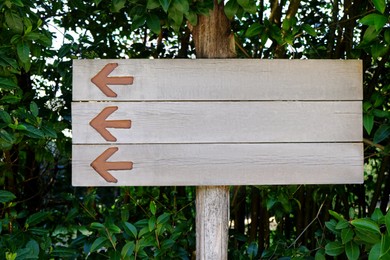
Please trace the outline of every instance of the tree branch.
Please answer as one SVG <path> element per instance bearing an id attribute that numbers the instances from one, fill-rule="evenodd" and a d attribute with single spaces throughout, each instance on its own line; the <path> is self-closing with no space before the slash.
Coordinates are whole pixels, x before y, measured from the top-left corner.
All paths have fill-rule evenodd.
<path id="1" fill-rule="evenodd" d="M 301 0 L 291 0 L 286 14 L 286 18 L 289 19 L 293 17 L 294 17 L 297 12 L 300 5 Z"/>

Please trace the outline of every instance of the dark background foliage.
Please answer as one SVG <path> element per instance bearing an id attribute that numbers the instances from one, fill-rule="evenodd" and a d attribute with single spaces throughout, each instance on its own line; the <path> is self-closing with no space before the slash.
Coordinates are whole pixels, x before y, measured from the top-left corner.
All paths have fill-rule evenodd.
<path id="1" fill-rule="evenodd" d="M 42 1 L 0 0 L 0 206 L 0 259 L 48 259 L 52 258 L 133 259 L 155 258 L 186 259 L 194 257 L 195 247 L 195 187 L 72 188 L 70 180 L 71 142 L 71 77 L 72 59 L 90 58 L 195 58 L 196 52 L 191 35 L 191 28 L 197 25 L 198 15 L 207 14 L 214 4 L 212 0 L 94 0 Z M 238 186 L 231 188 L 231 219 L 229 253 L 230 259 L 276 259 L 280 257 L 303 259 L 324 259 L 325 255 L 357 258 L 389 259 L 390 237 L 390 215 L 387 211 L 390 193 L 389 158 L 390 123 L 389 100 L 390 79 L 389 68 L 390 41 L 389 4 L 387 0 L 303 1 L 228 0 L 225 5 L 225 13 L 230 20 L 235 39 L 238 58 L 341 59 L 362 59 L 364 68 L 364 97 L 363 110 L 365 153 L 365 182 L 361 185 Z"/>

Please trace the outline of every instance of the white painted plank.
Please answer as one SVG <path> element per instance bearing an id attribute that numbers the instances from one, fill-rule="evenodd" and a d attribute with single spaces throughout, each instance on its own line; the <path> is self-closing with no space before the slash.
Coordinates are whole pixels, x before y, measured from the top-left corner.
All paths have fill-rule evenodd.
<path id="1" fill-rule="evenodd" d="M 81 102 L 73 103 L 72 111 L 73 143 L 77 144 L 108 143 L 95 129 L 90 126 L 90 121 L 94 118 L 106 107 L 117 106 L 118 110 L 111 114 L 107 120 L 131 120 L 131 129 L 107 128 L 109 132 L 118 139 L 115 143 L 205 143 L 230 142 L 360 142 L 362 138 L 362 130 L 361 101 L 346 101 L 344 102 L 122 102 L 118 103 L 104 102 Z"/>
<path id="2" fill-rule="evenodd" d="M 74 145 L 72 163 L 72 185 L 77 186 L 146 186 L 201 185 L 263 185 L 286 184 L 325 184 L 348 183 L 361 183 L 363 179 L 363 143 L 307 143 L 303 144 L 289 143 L 287 144 L 155 144 L 133 145 Z M 133 170 L 118 170 L 109 172 L 119 181 L 115 183 L 108 183 L 95 172 L 90 165 L 92 161 L 110 147 L 118 147 L 118 151 L 107 160 L 111 162 L 122 161 L 133 161 Z"/>
<path id="3" fill-rule="evenodd" d="M 73 60 L 73 101 L 98 100 L 194 100 L 362 100 L 362 63 L 358 60 L 273 60 L 227 59 L 173 60 L 161 60 L 132 59 L 128 60 Z M 108 76 L 134 76 L 134 81 L 132 85 L 122 86 L 111 86 L 111 89 L 117 93 L 116 99 L 105 96 L 90 80 L 108 63 L 118 63 L 118 67 Z"/>

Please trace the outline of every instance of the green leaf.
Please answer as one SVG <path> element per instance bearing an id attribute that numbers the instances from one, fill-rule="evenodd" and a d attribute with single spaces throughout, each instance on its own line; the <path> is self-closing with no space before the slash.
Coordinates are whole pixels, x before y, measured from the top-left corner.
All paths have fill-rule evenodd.
<path id="1" fill-rule="evenodd" d="M 176 31 L 178 31 L 179 30 L 181 25 L 183 21 L 183 13 L 182 13 L 174 8 L 175 7 L 171 7 L 168 12 L 168 17 L 175 23 L 170 26 Z"/>
<path id="2" fill-rule="evenodd" d="M 23 7 L 24 5 L 22 1 L 23 0 L 12 0 L 12 4 L 17 5 L 15 6 Z"/>
<path id="3" fill-rule="evenodd" d="M 329 210 L 329 214 L 335 218 L 335 219 L 339 221 L 344 220 L 344 217 L 338 213 L 332 210 Z"/>
<path id="4" fill-rule="evenodd" d="M 375 244 L 371 249 L 369 253 L 368 260 L 378 260 L 380 259 L 381 251 L 381 244 L 379 243 L 377 244 Z"/>
<path id="5" fill-rule="evenodd" d="M 9 10 L 6 10 L 5 15 L 5 21 L 6 23 L 12 31 L 19 33 L 22 33 L 23 31 L 23 19 L 16 13 Z"/>
<path id="6" fill-rule="evenodd" d="M 21 98 L 19 95 L 6 95 L 1 98 L 1 103 L 16 104 L 20 102 Z"/>
<path id="7" fill-rule="evenodd" d="M 38 258 L 39 253 L 40 249 L 39 251 L 39 245 L 36 240 L 31 240 L 25 245 L 27 246 L 25 247 L 30 249 L 30 256 L 28 257 L 34 257 Z"/>
<path id="8" fill-rule="evenodd" d="M 325 249 L 325 253 L 328 255 L 333 256 L 337 256 L 343 253 L 344 251 L 344 245 L 337 241 L 333 241 L 335 242 L 331 242 L 327 244 L 326 243 Z"/>
<path id="9" fill-rule="evenodd" d="M 4 110 L 0 110 L 0 118 L 3 122 L 7 124 L 11 124 L 12 123 L 12 119 L 8 112 Z"/>
<path id="10" fill-rule="evenodd" d="M 381 224 L 381 221 L 383 224 L 383 218 L 384 216 L 382 212 L 379 208 L 375 208 L 374 212 L 372 213 L 371 218 L 372 220 L 379 224 Z"/>
<path id="11" fill-rule="evenodd" d="M 16 83 L 12 80 L 8 78 L 6 78 L 0 77 L 0 89 L 9 90 L 14 90 L 19 88 L 17 84 L 18 83 Z"/>
<path id="12" fill-rule="evenodd" d="M 363 36 L 362 44 L 368 44 L 372 42 L 373 40 L 377 39 L 379 33 L 380 32 L 376 30 L 374 26 L 369 26 L 366 30 Z"/>
<path id="13" fill-rule="evenodd" d="M 156 227 L 156 218 L 157 217 L 153 216 L 149 219 L 148 224 L 149 231 L 153 231 Z"/>
<path id="14" fill-rule="evenodd" d="M 374 125 L 374 116 L 370 114 L 364 114 L 363 117 L 363 124 L 365 129 L 370 136 L 370 134 Z"/>
<path id="15" fill-rule="evenodd" d="M 257 243 L 253 242 L 248 246 L 247 251 L 246 249 L 248 256 L 249 254 L 250 259 L 254 259 L 257 256 L 258 252 L 258 248 Z"/>
<path id="16" fill-rule="evenodd" d="M 236 0 L 230 0 L 225 4 L 224 11 L 225 13 L 228 18 L 228 19 L 232 20 L 233 18 L 236 14 L 239 8 L 239 5 Z"/>
<path id="17" fill-rule="evenodd" d="M 349 260 L 355 260 L 359 258 L 360 254 L 360 250 L 358 245 L 353 241 L 350 241 L 346 243 L 345 248 L 345 252 Z"/>
<path id="18" fill-rule="evenodd" d="M 19 67 L 17 61 L 15 59 L 9 58 L 10 57 L 0 55 L 0 65 L 5 67 L 9 65 L 10 66 L 15 70 L 13 71 L 18 71 L 19 69 Z"/>
<path id="19" fill-rule="evenodd" d="M 251 1 L 249 0 L 237 0 L 237 2 L 241 7 L 245 8 L 249 6 Z"/>
<path id="20" fill-rule="evenodd" d="M 153 201 L 151 201 L 149 205 L 150 210 L 153 215 L 157 214 L 156 213 L 156 203 Z"/>
<path id="21" fill-rule="evenodd" d="M 39 110 L 38 106 L 37 105 L 33 100 L 30 104 L 30 110 L 33 116 L 36 117 L 38 116 Z"/>
<path id="22" fill-rule="evenodd" d="M 107 226 L 107 229 L 113 233 L 120 233 L 122 232 L 120 228 L 116 225 L 111 223 L 112 224 L 108 224 Z"/>
<path id="23" fill-rule="evenodd" d="M 321 249 L 316 252 L 314 260 L 326 260 L 324 249 Z"/>
<path id="24" fill-rule="evenodd" d="M 376 42 L 372 45 L 371 49 L 371 53 L 374 59 L 385 56 L 387 53 L 389 49 L 389 45 L 384 45 L 384 44 L 380 42 Z"/>
<path id="25" fill-rule="evenodd" d="M 121 255 L 123 258 L 131 256 L 133 254 L 135 247 L 135 243 L 132 241 L 128 242 L 123 246 L 123 247 L 121 251 Z"/>
<path id="26" fill-rule="evenodd" d="M 386 234 L 388 235 L 382 235 L 381 244 L 381 259 L 390 259 L 390 235 Z"/>
<path id="27" fill-rule="evenodd" d="M 383 14 L 385 12 L 386 6 L 386 0 L 372 0 L 373 3 L 376 9 L 377 10 L 381 13 Z"/>
<path id="28" fill-rule="evenodd" d="M 377 31 L 378 31 L 383 28 L 386 23 L 387 23 L 388 19 L 386 16 L 380 14 L 374 13 L 373 13 L 363 17 L 359 22 L 365 25 L 373 25 Z"/>
<path id="29" fill-rule="evenodd" d="M 112 0 L 111 11 L 114 12 L 118 12 L 123 8 L 124 8 L 126 1 L 127 0 Z"/>
<path id="30" fill-rule="evenodd" d="M 348 216 L 349 214 L 349 219 L 354 219 L 356 214 L 355 209 L 352 207 L 350 207 L 349 210 Z"/>
<path id="31" fill-rule="evenodd" d="M 387 44 L 390 44 L 390 28 L 386 28 L 385 32 L 384 33 L 384 38 Z"/>
<path id="32" fill-rule="evenodd" d="M 182 13 L 187 13 L 189 10 L 189 4 L 188 0 L 173 0 L 173 1 L 172 5 L 173 3 L 174 8 Z"/>
<path id="33" fill-rule="evenodd" d="M 338 229 L 343 229 L 349 227 L 349 222 L 344 219 L 342 220 L 340 220 L 337 224 L 335 228 Z"/>
<path id="34" fill-rule="evenodd" d="M 143 25 L 144 25 L 146 18 L 143 16 L 141 16 L 135 15 L 132 22 L 131 27 L 132 30 L 135 30 Z"/>
<path id="35" fill-rule="evenodd" d="M 385 219 L 385 222 L 386 228 L 389 234 L 390 234 L 390 210 L 388 210 L 386 215 L 385 216 L 384 221 Z"/>
<path id="36" fill-rule="evenodd" d="M 38 42 L 44 46 L 46 47 L 50 47 L 52 44 L 52 38 L 47 36 L 43 34 L 40 34 L 39 39 L 36 41 Z"/>
<path id="37" fill-rule="evenodd" d="M 307 24 L 303 24 L 302 27 L 302 29 L 310 35 L 314 37 L 318 35 L 317 34 L 316 30 L 309 25 Z"/>
<path id="38" fill-rule="evenodd" d="M 44 138 L 44 133 L 39 129 L 29 124 L 23 124 L 26 128 L 26 133 L 27 131 L 26 135 L 32 138 Z"/>
<path id="39" fill-rule="evenodd" d="M 48 217 L 49 213 L 47 212 L 38 212 L 28 217 L 25 223 L 25 227 L 27 228 L 28 227 L 34 226 L 40 223 L 46 219 Z"/>
<path id="40" fill-rule="evenodd" d="M 76 259 L 77 253 L 76 249 L 70 248 L 65 247 L 57 246 L 51 251 L 51 256 L 53 257 L 57 257 L 63 259 Z"/>
<path id="41" fill-rule="evenodd" d="M 16 260 L 23 259 L 21 260 L 30 259 L 39 259 L 37 258 L 39 257 L 31 255 L 33 254 L 33 253 L 31 249 L 32 248 L 19 248 L 16 252 L 17 256 Z"/>
<path id="42" fill-rule="evenodd" d="M 353 239 L 354 235 L 354 232 L 352 228 L 346 228 L 341 231 L 341 235 L 342 243 L 345 244 Z"/>
<path id="43" fill-rule="evenodd" d="M 363 232 L 370 232 L 376 234 L 381 234 L 379 227 L 379 225 L 373 221 L 369 219 L 356 219 L 351 221 L 351 224 L 359 230 Z"/>
<path id="44" fill-rule="evenodd" d="M 160 19 L 157 15 L 153 14 L 149 14 L 146 20 L 146 23 L 148 27 L 153 33 L 158 34 L 159 34 L 161 30 Z"/>
<path id="45" fill-rule="evenodd" d="M 163 241 L 162 241 L 161 245 L 161 249 L 166 250 L 170 250 L 168 249 L 172 248 L 175 243 L 175 241 L 171 239 L 167 239 Z"/>
<path id="46" fill-rule="evenodd" d="M 384 118 L 390 118 L 390 111 L 384 110 L 374 109 L 372 112 L 375 117 Z"/>
<path id="47" fill-rule="evenodd" d="M 6 190 L 0 190 L 0 203 L 6 203 L 11 201 L 15 199 L 17 197 L 14 194 Z"/>
<path id="48" fill-rule="evenodd" d="M 52 138 L 57 138 L 57 134 L 55 130 L 52 128 L 46 125 L 45 125 L 41 127 L 41 131 L 43 132 L 45 137 Z"/>
<path id="49" fill-rule="evenodd" d="M 171 0 L 159 0 L 160 4 L 165 12 L 167 13 L 171 3 Z"/>
<path id="50" fill-rule="evenodd" d="M 5 253 L 6 259 L 7 260 L 15 260 L 17 256 L 17 255 L 16 251 L 15 253 L 7 252 Z"/>
<path id="51" fill-rule="evenodd" d="M 252 37 L 258 35 L 260 35 L 264 30 L 264 26 L 258 23 L 253 23 L 253 25 L 252 23 L 246 31 L 245 34 L 246 37 Z"/>
<path id="52" fill-rule="evenodd" d="M 356 235 L 354 239 L 357 242 L 362 242 L 370 244 L 374 244 L 380 242 L 380 234 L 364 231 L 360 229 L 356 229 L 355 231 Z"/>
<path id="53" fill-rule="evenodd" d="M 28 63 L 30 58 L 30 48 L 27 42 L 22 41 L 17 44 L 17 52 L 18 56 L 22 63 Z"/>
<path id="54" fill-rule="evenodd" d="M 149 229 L 149 227 L 143 227 L 139 232 L 138 237 L 140 237 L 140 238 L 144 235 L 150 232 Z"/>
<path id="55" fill-rule="evenodd" d="M 96 239 L 92 244 L 90 250 L 90 252 L 92 252 L 96 251 L 101 248 L 105 246 L 105 245 L 108 240 L 108 238 L 104 237 L 100 237 Z"/>
<path id="56" fill-rule="evenodd" d="M 164 213 L 157 218 L 157 223 L 160 224 L 164 224 L 168 222 L 170 217 L 170 214 L 168 213 Z"/>
<path id="57" fill-rule="evenodd" d="M 375 143 L 379 143 L 389 137 L 390 133 L 390 125 L 381 125 L 375 133 L 374 135 L 373 142 Z"/>
<path id="58" fill-rule="evenodd" d="M 127 222 L 124 222 L 124 230 L 126 234 L 131 235 L 135 238 L 137 238 L 137 231 L 136 227 L 132 224 Z"/>
<path id="59" fill-rule="evenodd" d="M 90 227 L 93 229 L 101 230 L 106 228 L 105 227 L 103 224 L 96 222 L 92 222 L 94 223 L 91 223 Z"/>
<path id="60" fill-rule="evenodd" d="M 16 138 L 11 134 L 5 130 L 4 129 L 0 129 L 0 139 L 1 139 L 10 144 L 13 144 L 16 140 Z"/>
<path id="61" fill-rule="evenodd" d="M 196 26 L 198 22 L 198 16 L 195 12 L 191 11 L 187 13 L 186 12 L 185 16 L 188 21 L 192 26 Z"/>
<path id="62" fill-rule="evenodd" d="M 325 226 L 331 231 L 335 234 L 338 234 L 339 232 L 340 231 L 336 229 L 337 221 L 334 220 L 334 219 L 330 219 L 332 220 L 325 222 Z"/>
<path id="63" fill-rule="evenodd" d="M 147 2 L 147 6 L 146 8 L 150 10 L 155 9 L 159 7 L 160 7 L 160 2 L 157 0 L 148 0 Z"/>

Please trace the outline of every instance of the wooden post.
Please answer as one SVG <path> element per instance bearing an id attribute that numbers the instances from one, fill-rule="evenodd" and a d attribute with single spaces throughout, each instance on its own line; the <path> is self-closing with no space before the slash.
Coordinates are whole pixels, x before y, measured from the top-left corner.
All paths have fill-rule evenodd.
<path id="1" fill-rule="evenodd" d="M 198 186 L 196 196 L 196 259 L 203 259 L 201 260 L 210 259 L 227 259 L 228 246 L 229 212 L 229 186 Z"/>
<path id="2" fill-rule="evenodd" d="M 196 192 L 196 260 L 224 260 L 228 258 L 228 237 L 230 210 L 229 186 L 198 186 Z M 230 23 L 224 12 L 223 0 L 219 5 L 218 0 L 214 0 L 214 7 L 209 16 L 199 16 L 198 21 L 198 25 L 194 27 L 192 32 L 194 39 L 196 54 L 197 58 L 232 58 L 236 56 L 235 49 L 234 37 L 231 32 Z"/>

